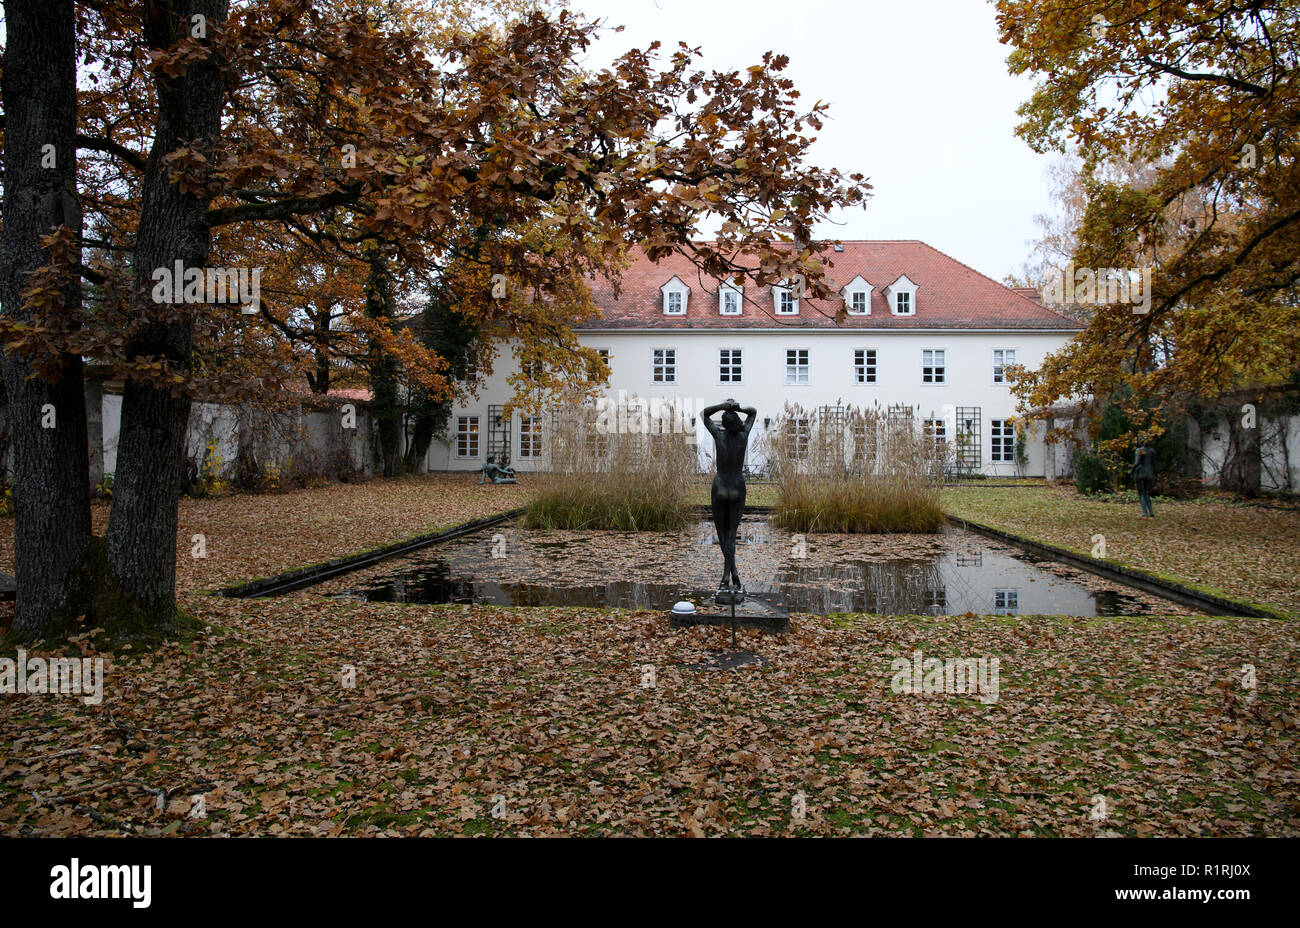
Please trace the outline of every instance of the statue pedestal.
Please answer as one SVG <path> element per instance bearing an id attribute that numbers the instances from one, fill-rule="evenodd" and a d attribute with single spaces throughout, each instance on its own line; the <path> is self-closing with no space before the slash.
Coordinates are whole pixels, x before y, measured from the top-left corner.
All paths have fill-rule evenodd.
<path id="1" fill-rule="evenodd" d="M 670 618 L 670 628 L 675 629 L 698 626 L 741 627 L 771 634 L 786 634 L 790 628 L 789 612 L 781 605 L 779 596 L 775 594 L 742 594 L 738 603 L 727 603 L 727 608 L 712 609 L 708 608 L 689 615 L 672 614 Z M 737 605 L 743 605 L 743 609 L 736 609 Z"/>

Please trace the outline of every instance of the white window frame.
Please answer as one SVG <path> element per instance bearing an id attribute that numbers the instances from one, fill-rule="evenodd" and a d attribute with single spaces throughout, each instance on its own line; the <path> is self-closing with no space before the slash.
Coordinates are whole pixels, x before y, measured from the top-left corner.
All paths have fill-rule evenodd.
<path id="1" fill-rule="evenodd" d="M 1019 614 L 1018 589 L 1009 589 L 993 589 L 992 614 L 1010 615 Z M 1002 605 L 997 604 L 1000 596 L 1002 600 Z"/>
<path id="2" fill-rule="evenodd" d="M 921 385 L 926 386 L 943 386 L 947 384 L 946 373 L 947 375 L 946 349 L 932 348 L 922 349 L 921 368 Z M 931 371 L 931 380 L 926 380 L 926 371 L 928 367 Z M 927 364 L 926 354 L 931 355 L 929 364 Z M 937 370 L 943 373 L 937 375 L 933 372 Z"/>
<path id="3" fill-rule="evenodd" d="M 677 348 L 652 348 L 650 380 L 651 384 L 677 383 Z"/>
<path id="4" fill-rule="evenodd" d="M 990 437 L 990 463 L 1015 463 L 1016 438 L 1015 425 L 1006 418 L 990 419 L 989 433 Z"/>
<path id="5" fill-rule="evenodd" d="M 662 313 L 667 316 L 685 316 L 688 308 L 690 292 L 690 288 L 675 275 L 662 288 Z M 678 308 L 672 309 L 673 297 L 678 297 Z"/>
<path id="6" fill-rule="evenodd" d="M 858 316 L 869 316 L 871 312 L 871 297 L 874 287 L 859 275 L 844 288 L 844 295 L 846 310 L 849 315 Z M 863 309 L 855 310 L 853 306 L 854 297 L 860 294 L 863 296 Z"/>
<path id="7" fill-rule="evenodd" d="M 519 459 L 537 460 L 542 454 L 542 422 L 540 416 L 521 416 L 519 436 Z M 526 436 L 528 440 L 526 444 L 525 440 Z"/>
<path id="8" fill-rule="evenodd" d="M 946 431 L 947 419 L 941 417 L 937 418 L 922 418 L 922 433 L 932 450 L 938 450 L 940 443 L 946 445 L 948 437 Z"/>
<path id="9" fill-rule="evenodd" d="M 799 305 L 800 300 L 794 297 L 790 288 L 784 284 L 773 286 L 774 308 L 775 314 L 781 316 L 798 316 L 800 309 Z M 788 297 L 791 309 L 787 311 L 782 308 L 785 302 Z"/>
<path id="10" fill-rule="evenodd" d="M 992 383 L 1000 385 L 1010 385 L 1011 381 L 1007 376 L 1005 370 L 1007 366 L 1017 364 L 1017 348 L 993 348 L 992 353 Z"/>
<path id="11" fill-rule="evenodd" d="M 786 355 L 785 374 L 784 385 L 811 385 L 811 353 L 809 348 L 785 348 Z M 800 368 L 802 368 L 804 378 L 801 382 L 798 378 Z M 791 353 L 795 353 L 795 362 L 791 363 L 790 359 Z M 802 363 L 799 359 L 799 352 L 802 352 Z M 796 379 L 791 379 L 792 375 Z"/>
<path id="12" fill-rule="evenodd" d="M 733 283 L 723 282 L 719 288 L 719 316 L 738 316 L 743 315 L 743 289 Z M 735 310 L 728 310 L 727 304 L 729 295 L 735 297 Z"/>
<path id="13" fill-rule="evenodd" d="M 808 416 L 792 417 L 786 425 L 791 430 L 790 437 L 791 443 L 791 451 L 796 460 L 803 460 L 807 458 L 811 450 L 812 421 Z"/>
<path id="14" fill-rule="evenodd" d="M 460 459 L 473 459 L 481 456 L 481 438 L 480 417 L 476 415 L 457 416 L 457 429 L 455 439 L 456 457 Z M 462 442 L 468 449 L 472 444 L 473 451 L 461 452 Z M 472 430 L 465 429 L 472 424 Z"/>
<path id="15" fill-rule="evenodd" d="M 743 347 L 718 348 L 718 384 L 738 384 L 743 383 Z M 724 370 L 730 371 L 731 379 L 723 379 Z M 724 352 L 730 353 L 732 360 L 724 360 L 723 355 Z"/>
<path id="16" fill-rule="evenodd" d="M 906 317 L 915 317 L 917 313 L 917 304 L 916 293 L 919 288 L 904 275 L 900 275 L 898 279 L 887 288 L 889 309 L 892 315 Z M 907 312 L 900 311 L 900 298 L 906 296 Z"/>
<path id="17" fill-rule="evenodd" d="M 863 347 L 853 349 L 853 372 L 854 384 L 863 386 L 874 385 L 879 382 L 878 372 L 879 366 L 878 349 L 873 347 Z M 859 352 L 864 357 L 861 365 L 858 361 Z M 866 379 L 869 372 L 871 379 Z"/>

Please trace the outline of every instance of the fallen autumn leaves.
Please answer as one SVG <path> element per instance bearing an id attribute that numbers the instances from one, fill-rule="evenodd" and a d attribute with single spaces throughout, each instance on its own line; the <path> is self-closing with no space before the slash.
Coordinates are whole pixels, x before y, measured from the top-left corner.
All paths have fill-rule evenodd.
<path id="1" fill-rule="evenodd" d="M 741 637 L 773 661 L 769 670 L 701 674 L 680 667 L 728 640 L 724 629 L 669 632 L 663 615 L 585 609 L 404 606 L 343 601 L 306 593 L 275 600 L 231 601 L 196 592 L 226 580 L 332 556 L 515 504 L 502 490 L 442 476 L 389 483 L 327 501 L 321 492 L 235 499 L 223 533 L 251 540 L 237 565 L 184 566 L 185 607 L 212 626 L 208 634 L 149 653 L 105 655 L 109 668 L 102 706 L 71 697 L 1 696 L 0 718 L 7 749 L 0 763 L 0 832 L 7 834 L 668 834 L 1300 835 L 1300 785 L 1295 768 L 1300 630 L 1290 621 L 1215 618 L 907 617 L 796 617 L 789 637 Z M 920 650 L 928 657 L 999 657 L 1000 697 L 988 706 L 971 696 L 892 693 L 890 661 Z M 1245 664 L 1255 667 L 1257 696 L 1241 686 Z M 355 688 L 342 684 L 348 666 L 356 670 Z M 654 668 L 654 687 L 642 686 L 647 664 Z M 1100 796 L 1108 814 L 1093 820 Z"/>
<path id="2" fill-rule="evenodd" d="M 1300 833 L 1300 787 L 1292 758 L 1300 709 L 1295 682 L 1298 629 L 1292 623 L 1247 619 L 863 618 L 851 621 L 798 615 L 792 636 L 748 641 L 774 661 L 767 672 L 696 673 L 677 665 L 726 640 L 722 629 L 669 633 L 663 616 L 648 613 L 363 604 L 314 598 L 244 602 L 192 597 L 188 605 L 218 629 L 189 646 L 113 658 L 102 707 L 72 699 L 5 697 L 2 709 L 11 739 L 0 777 L 0 826 L 7 834 L 166 833 L 239 834 L 838 834 L 1271 835 Z M 891 693 L 889 662 L 916 649 L 937 657 L 998 655 L 1002 668 L 1001 697 L 989 706 L 971 697 Z M 1239 685 L 1242 663 L 1256 666 L 1260 692 L 1252 702 Z M 206 819 L 188 818 L 193 794 L 204 794 Z M 1098 795 L 1107 800 L 1107 820 L 1088 817 Z M 355 689 L 340 683 L 345 664 L 356 669 Z M 807 818 L 791 815 L 797 794 L 806 798 Z M 655 687 L 642 687 L 644 665 L 655 666 Z M 170 803 L 159 813 L 157 789 L 167 789 Z"/>

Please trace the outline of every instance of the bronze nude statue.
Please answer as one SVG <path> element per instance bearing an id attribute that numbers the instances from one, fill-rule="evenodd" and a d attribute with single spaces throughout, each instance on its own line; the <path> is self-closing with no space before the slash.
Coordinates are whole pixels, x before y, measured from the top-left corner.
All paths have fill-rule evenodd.
<path id="1" fill-rule="evenodd" d="M 711 502 L 714 523 L 724 558 L 723 576 L 719 588 L 719 602 L 726 598 L 734 602 L 743 601 L 744 592 L 735 563 L 735 546 L 746 498 L 746 486 L 743 473 L 749 435 L 757 414 L 754 407 L 742 407 L 732 398 L 703 410 L 703 424 L 715 441 L 716 474 L 711 488 Z M 721 426 L 710 417 L 722 411 Z M 743 424 L 739 415 L 740 411 L 746 414 Z"/>
<path id="2" fill-rule="evenodd" d="M 479 485 L 483 485 L 488 478 L 494 485 L 509 484 L 516 484 L 517 480 L 514 468 L 510 466 L 508 456 L 502 454 L 502 463 L 498 466 L 493 455 L 488 455 L 481 470 L 482 474 Z"/>

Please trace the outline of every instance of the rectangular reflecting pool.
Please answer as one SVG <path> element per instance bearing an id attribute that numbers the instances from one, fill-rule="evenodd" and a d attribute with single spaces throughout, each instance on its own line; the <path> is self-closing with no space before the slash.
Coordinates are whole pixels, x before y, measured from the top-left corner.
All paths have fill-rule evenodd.
<path id="1" fill-rule="evenodd" d="M 737 553 L 738 568 L 748 591 L 778 593 L 792 612 L 823 614 L 857 612 L 884 614 L 1061 614 L 1074 616 L 1195 613 L 1192 609 L 957 528 L 932 535 L 796 535 L 771 526 L 765 514 L 747 513 L 742 523 Z M 476 603 L 519 606 L 574 606 L 666 610 L 682 598 L 701 603 L 710 597 L 721 576 L 721 557 L 711 523 L 700 519 L 678 534 L 595 531 L 536 531 L 508 525 L 495 526 L 315 586 L 311 592 L 369 601 L 414 603 Z"/>

